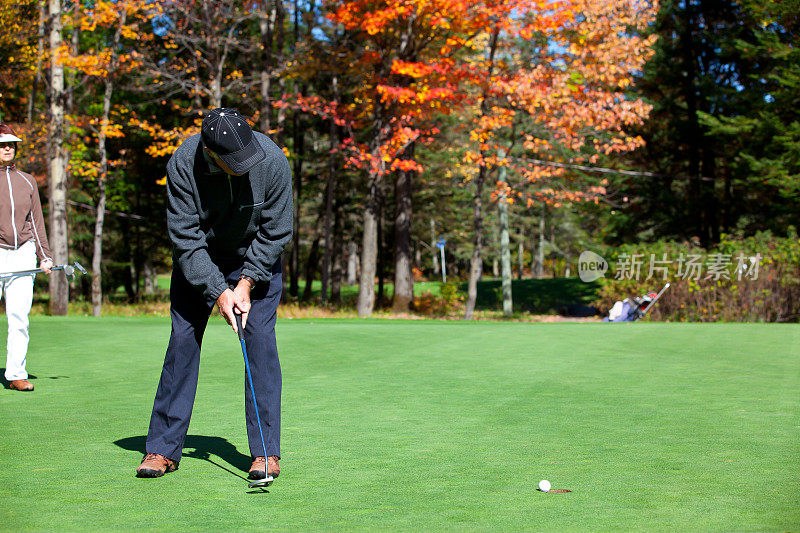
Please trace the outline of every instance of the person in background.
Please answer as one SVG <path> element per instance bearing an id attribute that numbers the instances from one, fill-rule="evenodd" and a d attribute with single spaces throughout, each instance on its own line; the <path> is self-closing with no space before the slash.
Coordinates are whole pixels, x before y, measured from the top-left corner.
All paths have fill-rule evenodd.
<path id="1" fill-rule="evenodd" d="M 0 273 L 35 269 L 37 258 L 40 262 L 39 268 L 49 275 L 53 264 L 47 238 L 37 184 L 32 176 L 17 169 L 15 165 L 20 140 L 9 125 L 0 124 Z M 5 376 L 10 389 L 20 391 L 33 391 L 34 387 L 28 380 L 26 361 L 29 339 L 29 313 L 32 306 L 34 275 L 25 275 L 0 281 L 0 293 L 5 299 L 8 328 Z"/>

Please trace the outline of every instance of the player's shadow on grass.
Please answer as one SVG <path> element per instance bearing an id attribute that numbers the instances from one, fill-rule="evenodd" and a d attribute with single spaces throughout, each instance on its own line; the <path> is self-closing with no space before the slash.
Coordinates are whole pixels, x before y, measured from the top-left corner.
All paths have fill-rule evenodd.
<path id="1" fill-rule="evenodd" d="M 224 438 L 199 435 L 187 435 L 184 445 L 183 456 L 186 457 L 205 460 L 226 471 L 244 480 L 248 479 L 240 473 L 249 469 L 251 462 L 251 457 L 238 451 L 236 447 Z M 146 453 L 145 448 L 146 436 L 142 435 L 115 440 L 114 444 L 126 450 L 139 452 L 144 455 Z M 211 456 L 215 456 L 235 469 L 239 471 L 239 473 L 213 460 Z"/>
<path id="2" fill-rule="evenodd" d="M 5 368 L 0 367 L 0 382 L 4 388 L 9 389 L 11 384 L 5 379 Z M 57 379 L 66 378 L 69 376 L 47 376 L 46 379 Z M 37 375 L 29 374 L 27 380 L 34 380 L 38 379 Z"/>

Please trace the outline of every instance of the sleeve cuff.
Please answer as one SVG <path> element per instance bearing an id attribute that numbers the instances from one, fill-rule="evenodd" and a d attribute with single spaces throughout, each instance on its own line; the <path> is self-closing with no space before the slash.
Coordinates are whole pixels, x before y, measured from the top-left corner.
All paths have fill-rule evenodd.
<path id="1" fill-rule="evenodd" d="M 268 281 L 271 277 L 271 273 L 268 273 L 266 276 L 261 272 L 255 269 L 254 267 L 248 265 L 243 268 L 241 273 L 253 279 L 257 283 L 263 281 Z"/>
<path id="2" fill-rule="evenodd" d="M 214 287 L 209 287 L 208 291 L 209 297 L 213 300 L 211 301 L 216 301 L 219 297 L 225 290 L 229 288 L 226 282 L 213 286 Z"/>

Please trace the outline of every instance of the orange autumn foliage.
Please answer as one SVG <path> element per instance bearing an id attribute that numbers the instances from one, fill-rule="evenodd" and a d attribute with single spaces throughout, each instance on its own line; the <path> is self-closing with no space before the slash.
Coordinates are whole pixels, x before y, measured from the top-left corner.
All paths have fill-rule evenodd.
<path id="1" fill-rule="evenodd" d="M 148 0 L 97 0 L 81 8 L 80 18 L 74 18 L 74 11 L 64 13 L 64 22 L 67 27 L 77 26 L 81 36 L 93 35 L 88 41 L 100 44 L 98 48 L 75 50 L 72 43 L 66 42 L 59 48 L 56 60 L 61 62 L 68 73 L 89 80 L 90 84 L 98 86 L 97 93 L 102 96 L 104 84 L 136 69 L 139 65 L 136 44 L 152 40 L 152 33 L 147 31 L 148 16 L 154 9 Z M 121 138 L 125 136 L 125 128 L 129 123 L 130 110 L 123 106 L 112 104 L 108 120 L 89 114 L 70 113 L 67 117 L 74 133 L 68 141 L 70 157 L 68 171 L 76 176 L 94 179 L 100 177 L 100 163 L 91 156 L 89 147 L 95 145 L 100 137 L 109 138 Z M 110 45 L 112 38 L 118 31 L 121 43 L 128 43 L 115 51 Z M 122 166 L 122 160 L 108 160 L 108 167 L 113 168 Z"/>
<path id="2" fill-rule="evenodd" d="M 556 206 L 575 201 L 595 201 L 606 192 L 603 187 L 581 185 L 574 174 L 564 169 L 528 161 L 532 159 L 562 163 L 597 162 L 604 156 L 631 151 L 643 145 L 643 139 L 625 132 L 631 127 L 643 123 L 651 107 L 641 100 L 630 100 L 625 92 L 652 53 L 653 37 L 643 38 L 639 34 L 655 17 L 657 4 L 639 0 L 569 0 L 558 4 L 527 2 L 526 16 L 507 21 L 499 38 L 499 59 L 490 66 L 485 62 L 475 62 L 474 69 L 486 80 L 482 86 L 488 96 L 482 112 L 475 112 L 469 137 L 477 144 L 466 155 L 466 161 L 491 168 L 501 164 L 522 179 L 522 189 L 534 190 L 525 194 L 527 205 L 543 202 Z M 499 163 L 494 154 L 509 143 L 522 145 L 518 156 Z M 530 39 L 536 36 L 541 44 L 528 57 L 520 52 L 518 39 Z"/>

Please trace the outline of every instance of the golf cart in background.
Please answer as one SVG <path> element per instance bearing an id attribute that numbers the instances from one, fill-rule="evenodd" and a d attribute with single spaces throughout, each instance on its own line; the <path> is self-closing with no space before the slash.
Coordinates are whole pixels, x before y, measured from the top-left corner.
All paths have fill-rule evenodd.
<path id="1" fill-rule="evenodd" d="M 651 292 L 639 297 L 626 298 L 621 301 L 617 301 L 610 310 L 608 316 L 603 319 L 603 322 L 634 322 L 644 317 L 650 310 L 669 287 L 670 283 L 667 283 L 658 293 Z"/>

